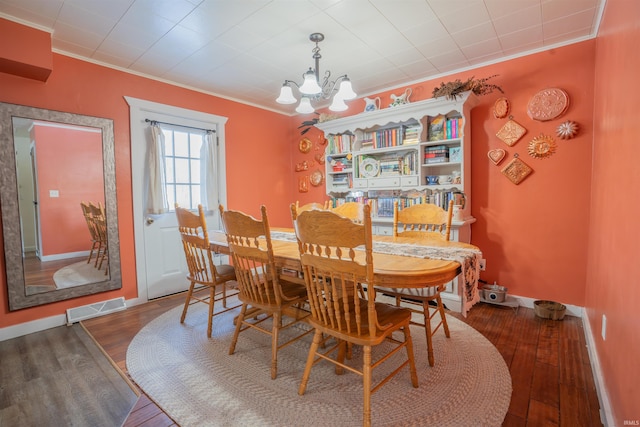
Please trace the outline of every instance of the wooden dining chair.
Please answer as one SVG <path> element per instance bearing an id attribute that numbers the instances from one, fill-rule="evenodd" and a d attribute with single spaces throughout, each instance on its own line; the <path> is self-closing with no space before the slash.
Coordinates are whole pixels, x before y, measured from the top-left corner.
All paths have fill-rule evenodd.
<path id="1" fill-rule="evenodd" d="M 221 301 L 222 307 L 215 315 L 223 313 L 239 306 L 239 304 L 228 307 L 227 300 L 238 293 L 235 284 L 236 276 L 235 269 L 230 265 L 226 264 L 216 265 L 214 261 L 215 252 L 211 251 L 204 210 L 199 204 L 197 214 L 181 207 L 176 203 L 175 208 L 179 231 L 188 268 L 187 278 L 190 283 L 181 317 L 179 323 L 184 323 L 190 305 L 200 302 L 208 304 L 208 315 L 207 338 L 212 336 L 212 323 L 214 315 L 216 302 Z M 208 294 L 204 296 L 199 295 L 208 289 Z"/>
<path id="2" fill-rule="evenodd" d="M 292 212 L 311 313 L 310 324 L 316 329 L 299 389 L 300 396 L 305 393 L 313 365 L 323 360 L 334 362 L 336 374 L 342 374 L 345 369 L 361 376 L 363 381 L 363 425 L 371 426 L 371 395 L 376 392 L 396 374 L 408 365 L 413 387 L 418 386 L 410 327 L 411 310 L 375 302 L 375 286 L 368 286 L 366 298 L 362 298 L 360 291 L 361 283 L 374 284 L 370 207 L 365 205 L 363 211 L 363 223 L 359 224 L 329 211 L 314 210 L 302 212 L 298 215 L 292 207 Z M 372 371 L 404 347 L 407 358 L 387 376 L 373 384 Z M 348 344 L 363 346 L 363 358 L 361 367 L 350 366 L 345 361 Z M 386 354 L 372 356 L 372 348 L 384 342 L 394 344 Z M 404 339 L 395 338 L 392 334 L 399 330 L 403 332 Z M 328 348 L 327 341 L 333 337 L 337 342 Z M 363 251 L 356 251 L 356 247 L 364 247 Z"/>
<path id="3" fill-rule="evenodd" d="M 341 216 L 352 220 L 358 223 L 363 223 L 364 208 L 365 204 L 360 202 L 346 202 L 342 204 L 330 209 L 333 212 Z"/>
<path id="4" fill-rule="evenodd" d="M 299 201 L 295 201 L 295 205 L 297 212 L 301 212 L 303 211 L 315 209 L 316 210 L 324 210 L 328 209 L 329 203 L 330 202 L 326 201 L 322 203 L 317 202 L 313 202 L 302 205 L 299 204 Z"/>
<path id="5" fill-rule="evenodd" d="M 309 312 L 303 308 L 306 303 L 306 290 L 303 284 L 285 280 L 279 273 L 274 261 L 273 250 L 266 207 L 261 206 L 261 220 L 256 219 L 242 212 L 231 210 L 225 211 L 221 204 L 220 210 L 224 225 L 229 248 L 236 271 L 240 299 L 242 303 L 240 314 L 236 320 L 236 326 L 228 354 L 234 354 L 240 333 L 250 329 L 256 330 L 271 336 L 271 379 L 277 378 L 277 359 L 278 351 L 312 332 L 311 328 L 305 328 L 303 332 L 290 337 L 284 342 L 279 342 L 280 332 L 293 326 L 309 317 Z M 271 325 L 263 323 L 271 318 Z"/>
<path id="6" fill-rule="evenodd" d="M 453 208 L 453 201 L 450 202 L 446 211 L 437 205 L 429 204 L 418 204 L 399 210 L 398 202 L 394 201 L 394 212 L 393 233 L 394 237 L 411 237 L 420 238 L 423 244 L 426 238 L 440 241 L 449 241 Z M 429 365 L 434 366 L 435 362 L 432 336 L 442 327 L 446 337 L 451 337 L 440 293 L 445 289 L 446 284 L 440 285 L 421 288 L 394 288 L 378 287 L 378 292 L 395 297 L 396 305 L 400 306 L 403 301 L 411 307 L 412 311 L 422 313 L 424 323 L 411 322 L 424 326 L 427 341 Z M 439 313 L 440 319 L 436 326 L 432 324 L 432 320 Z M 412 308 L 419 305 L 419 309 Z M 433 308 L 430 304 L 434 304 Z"/>

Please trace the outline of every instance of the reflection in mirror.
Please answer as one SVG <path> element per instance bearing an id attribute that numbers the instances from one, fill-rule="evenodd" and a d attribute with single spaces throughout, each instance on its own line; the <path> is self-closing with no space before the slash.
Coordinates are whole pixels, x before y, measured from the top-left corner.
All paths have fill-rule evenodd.
<path id="1" fill-rule="evenodd" d="M 104 189 L 101 129 L 13 117 L 12 119 L 16 157 L 16 169 L 26 295 L 50 291 L 104 281 L 108 273 L 106 259 L 107 250 L 103 224 Z"/>
<path id="2" fill-rule="evenodd" d="M 9 104 L 0 103 L 0 194 L 9 304 L 10 310 L 14 310 L 114 289 L 121 287 L 117 224 L 112 120 Z"/>

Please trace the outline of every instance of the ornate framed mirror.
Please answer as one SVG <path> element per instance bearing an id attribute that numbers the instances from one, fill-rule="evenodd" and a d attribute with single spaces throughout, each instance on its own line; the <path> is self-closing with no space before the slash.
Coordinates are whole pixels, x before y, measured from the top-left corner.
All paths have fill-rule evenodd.
<path id="1" fill-rule="evenodd" d="M 121 281 L 116 192 L 113 120 L 0 102 L 0 201 L 9 309 L 11 311 L 121 288 Z M 92 279 L 57 280 L 63 274 L 43 274 L 44 270 L 53 271 L 47 265 L 85 264 L 98 268 L 95 258 L 91 258 L 92 236 L 80 202 L 91 202 L 102 207 L 106 221 L 102 263 L 99 274 L 92 273 Z M 57 130 L 45 143 L 41 144 L 38 139 L 44 132 L 36 133 L 38 127 Z M 61 130 L 91 137 L 93 142 L 68 134 L 61 134 Z M 87 241 L 81 249 L 71 246 L 71 240 Z M 34 235 L 32 244 L 25 241 L 29 234 Z M 50 164 L 47 170 L 41 165 L 46 161 Z M 34 210 L 33 216 L 27 215 L 28 210 Z M 67 271 L 66 278 L 75 276 Z M 76 171 L 74 164 L 83 167 Z M 94 143 L 93 155 L 89 148 Z M 38 277 L 37 283 L 32 281 L 34 277 Z"/>

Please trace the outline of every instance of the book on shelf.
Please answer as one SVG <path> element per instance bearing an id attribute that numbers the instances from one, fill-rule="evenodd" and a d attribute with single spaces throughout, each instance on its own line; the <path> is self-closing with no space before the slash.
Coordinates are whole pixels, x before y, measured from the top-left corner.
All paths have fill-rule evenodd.
<path id="1" fill-rule="evenodd" d="M 445 124 L 446 119 L 444 115 L 440 115 L 431 117 L 428 128 L 428 141 L 436 141 L 445 139 L 445 130 L 446 122 Z"/>
<path id="2" fill-rule="evenodd" d="M 451 118 L 447 118 L 445 128 L 444 139 L 456 139 L 460 137 L 461 133 L 460 128 L 462 124 L 462 119 L 458 117 L 453 117 Z"/>
<path id="3" fill-rule="evenodd" d="M 444 163 L 448 163 L 449 161 L 449 157 L 447 156 L 445 157 L 440 157 L 426 158 L 425 160 L 425 164 L 431 164 Z"/>
<path id="4" fill-rule="evenodd" d="M 399 175 L 401 170 L 400 159 L 385 159 L 379 161 L 380 169 L 380 175 L 382 176 Z"/>

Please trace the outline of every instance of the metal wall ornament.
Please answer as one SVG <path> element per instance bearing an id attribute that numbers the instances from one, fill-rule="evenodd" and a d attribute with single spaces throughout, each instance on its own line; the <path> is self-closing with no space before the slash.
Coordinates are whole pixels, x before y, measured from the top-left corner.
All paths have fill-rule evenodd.
<path id="1" fill-rule="evenodd" d="M 534 95 L 530 100 L 527 107 L 528 114 L 532 119 L 540 121 L 547 121 L 552 120 L 561 116 L 565 113 L 569 105 L 569 96 L 564 90 L 557 88 L 547 88 Z"/>
<path id="2" fill-rule="evenodd" d="M 532 157 L 541 159 L 549 157 L 556 152 L 557 145 L 553 137 L 547 135 L 541 134 L 533 139 L 529 144 L 528 148 L 528 152 Z"/>
<path id="3" fill-rule="evenodd" d="M 494 104 L 493 111 L 494 117 L 498 118 L 502 118 L 506 117 L 509 113 L 510 109 L 510 104 L 507 98 L 503 97 L 500 97 Z"/>
<path id="4" fill-rule="evenodd" d="M 307 153 L 311 150 L 312 146 L 312 142 L 308 138 L 304 138 L 300 140 L 299 145 L 299 151 L 303 153 Z"/>
<path id="5" fill-rule="evenodd" d="M 298 187 L 298 191 L 301 193 L 305 193 L 309 191 L 309 177 L 310 176 L 307 175 L 299 177 Z"/>
<path id="6" fill-rule="evenodd" d="M 567 120 L 559 125 L 556 130 L 556 135 L 561 139 L 566 140 L 574 138 L 577 134 L 579 129 L 579 125 L 575 122 L 570 120 Z"/>
<path id="7" fill-rule="evenodd" d="M 509 121 L 503 125 L 496 135 L 500 139 L 504 142 L 509 146 L 513 146 L 528 130 L 514 120 L 513 121 L 513 116 L 509 116 Z"/>
<path id="8" fill-rule="evenodd" d="M 533 172 L 533 169 L 523 161 L 519 159 L 519 155 L 516 153 L 513 160 L 502 169 L 502 174 L 506 176 L 510 181 L 516 185 L 520 183 L 529 175 Z"/>
<path id="9" fill-rule="evenodd" d="M 316 170 L 311 174 L 309 179 L 312 186 L 316 187 L 320 185 L 324 182 L 324 175 L 322 171 L 318 170 Z"/>
<path id="10" fill-rule="evenodd" d="M 488 152 L 488 156 L 491 161 L 496 165 L 497 165 L 503 160 L 506 155 L 506 151 L 503 149 L 493 149 Z"/>

